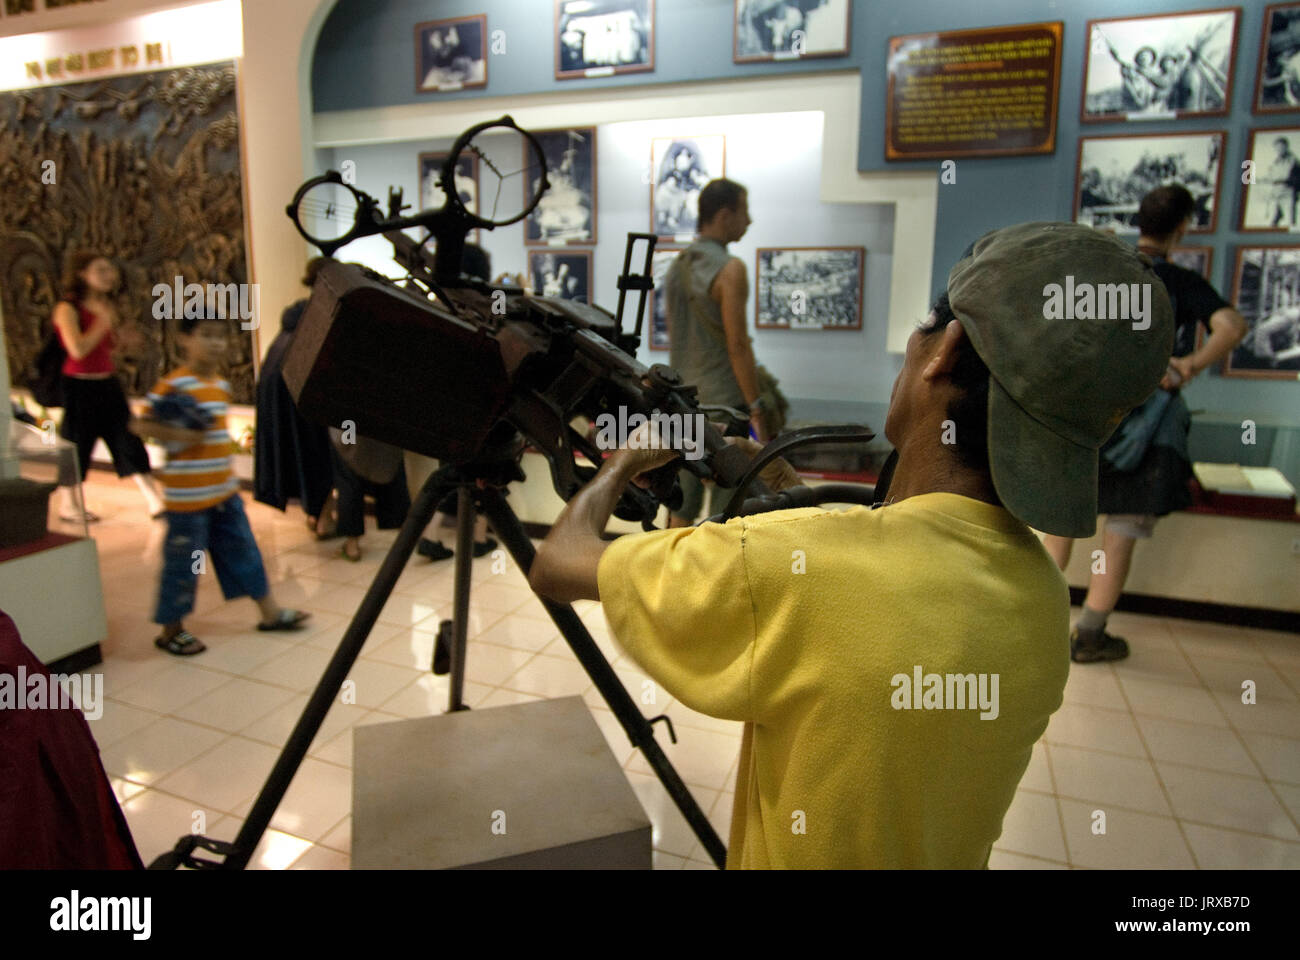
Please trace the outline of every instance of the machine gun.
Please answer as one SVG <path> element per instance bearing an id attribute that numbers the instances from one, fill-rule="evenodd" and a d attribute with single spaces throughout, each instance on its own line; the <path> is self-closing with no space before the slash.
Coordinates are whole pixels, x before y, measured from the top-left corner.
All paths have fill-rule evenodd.
<path id="1" fill-rule="evenodd" d="M 304 416 L 337 427 L 350 420 L 356 434 L 440 459 L 443 465 L 426 481 L 234 842 L 187 835 L 151 868 L 243 869 L 262 836 L 441 499 L 454 490 L 458 497 L 453 616 L 440 625 L 432 672 L 451 674 L 449 710 L 462 710 L 474 516 L 481 509 L 523 572 L 530 570 L 535 548 L 499 490 L 524 478 L 519 462 L 528 443 L 547 457 L 555 491 L 567 501 L 597 471 L 604 450 L 570 423 L 579 416 L 699 417 L 701 457 L 668 464 L 651 474 L 648 490 L 629 484 L 615 513 L 650 527 L 661 504 L 674 502 L 677 471 L 683 467 L 735 491 L 726 515 L 834 500 L 871 503 L 872 488 L 835 485 L 774 495 L 756 480 L 768 459 L 801 442 L 865 442 L 873 435 L 861 426 L 811 428 L 785 436 L 752 461 L 706 421 L 712 410 L 698 404 L 695 390 L 666 365 L 643 366 L 637 360 L 655 237 L 630 234 L 619 281 L 619 313 L 469 277 L 461 269 L 468 230 L 499 227 L 525 218 L 547 187 L 545 157 L 536 140 L 507 116 L 462 133 L 440 172 L 444 206 L 404 217 L 401 192 L 390 191 L 388 217 L 381 217 L 378 202 L 333 171 L 302 184 L 287 211 L 302 234 L 328 257 L 352 240 L 383 234 L 407 273 L 405 287 L 361 266 L 329 260 L 322 265 L 284 367 L 284 378 Z M 667 715 L 645 719 L 572 607 L 542 598 L 543 605 L 627 734 L 643 754 L 716 864 L 724 865 L 725 846 L 654 738 L 653 723 L 664 722 L 674 743 L 677 738 Z M 455 170 L 466 151 L 503 182 L 524 176 L 523 211 L 500 217 L 498 189 L 489 218 L 473 210 L 456 187 Z M 476 141 L 482 133 L 498 129 L 515 132 L 524 140 L 522 169 L 502 173 L 501 154 Z M 625 332 L 622 321 L 629 291 L 639 293 L 635 327 Z M 646 242 L 642 273 L 630 273 L 634 247 Z M 429 231 L 422 241 L 403 232 L 412 227 Z M 195 856 L 198 850 L 219 854 L 222 862 Z"/>
<path id="2" fill-rule="evenodd" d="M 648 233 L 628 235 L 616 314 L 582 302 L 527 294 L 517 286 L 491 284 L 460 272 L 467 231 L 493 228 L 522 220 L 537 204 L 548 185 L 542 150 L 532 136 L 505 117 L 469 129 L 457 140 L 440 171 L 447 202 L 442 208 L 404 217 L 401 190 L 390 190 L 387 218 L 380 218 L 378 202 L 333 172 L 305 183 L 288 209 L 303 235 L 328 254 L 359 237 L 381 234 L 394 246 L 394 260 L 408 272 L 404 288 L 359 265 L 330 262 L 322 265 L 283 375 L 304 414 L 335 426 L 350 419 L 358 434 L 454 463 L 520 455 L 526 443 L 547 457 L 556 493 L 567 502 L 594 473 L 606 451 L 570 424 L 580 415 L 595 424 L 604 415 L 626 422 L 639 416 L 669 425 L 700 424 L 702 456 L 664 466 L 650 478 L 649 490 L 629 485 L 614 514 L 650 527 L 661 503 L 676 504 L 675 476 L 682 468 L 731 489 L 750 473 L 750 458 L 726 443 L 721 432 L 707 421 L 727 412 L 699 405 L 695 391 L 670 366 L 637 362 L 656 238 Z M 454 185 L 459 158 L 468 151 L 504 180 L 521 175 L 537 187 L 520 212 L 486 217 L 471 209 Z M 525 163 L 519 172 L 503 173 L 477 138 L 497 128 L 516 132 L 524 141 Z M 334 213 L 351 208 L 355 215 L 328 239 L 312 231 L 311 214 L 322 209 Z M 872 434 L 859 428 L 820 428 L 797 441 L 866 441 Z M 623 329 L 628 292 L 639 293 L 633 329 Z M 413 226 L 430 231 L 423 242 L 402 231 Z M 639 246 L 644 252 L 640 273 L 629 272 Z M 751 489 L 762 498 L 773 495 L 752 476 Z M 319 199 L 321 187 L 334 191 L 330 200 Z M 347 191 L 355 202 L 341 203 L 338 193 Z"/>

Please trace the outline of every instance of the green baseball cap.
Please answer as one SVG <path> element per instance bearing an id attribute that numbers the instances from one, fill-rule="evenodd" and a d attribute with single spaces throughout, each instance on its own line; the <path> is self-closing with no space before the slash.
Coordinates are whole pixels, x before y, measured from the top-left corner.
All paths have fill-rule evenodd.
<path id="1" fill-rule="evenodd" d="M 951 308 L 989 370 L 988 447 L 993 485 L 1006 508 L 1025 523 L 1043 532 L 1072 537 L 1090 537 L 1096 529 L 1098 450 L 1126 414 L 1151 397 L 1166 369 L 1173 345 L 1174 319 L 1170 299 L 1149 258 L 1127 244 L 1085 225 L 1057 222 L 1033 222 L 995 230 L 976 241 L 949 274 L 947 292 Z"/>

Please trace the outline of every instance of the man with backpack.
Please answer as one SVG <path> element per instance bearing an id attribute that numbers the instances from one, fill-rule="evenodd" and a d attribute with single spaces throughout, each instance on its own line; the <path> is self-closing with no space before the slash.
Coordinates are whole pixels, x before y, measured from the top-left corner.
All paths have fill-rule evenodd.
<path id="1" fill-rule="evenodd" d="M 1150 538 L 1158 517 L 1191 506 L 1191 467 L 1186 443 L 1191 417 L 1178 390 L 1206 368 L 1223 360 L 1249 332 L 1245 319 L 1198 274 L 1169 262 L 1167 253 L 1179 243 L 1195 216 L 1195 200 L 1185 187 L 1174 183 L 1152 190 L 1140 201 L 1138 250 L 1153 259 L 1155 272 L 1166 288 L 1174 308 L 1175 340 L 1168 370 L 1153 398 L 1130 413 L 1099 453 L 1098 513 L 1107 515 L 1103 541 L 1103 564 L 1092 575 L 1080 617 L 1070 635 L 1072 660 L 1081 663 L 1124 659 L 1129 651 L 1126 640 L 1105 632 L 1106 621 L 1122 593 L 1137 540 Z M 1048 535 L 1044 544 L 1062 571 L 1068 563 L 1074 539 Z M 1196 348 L 1197 328 L 1204 324 L 1210 335 Z"/>

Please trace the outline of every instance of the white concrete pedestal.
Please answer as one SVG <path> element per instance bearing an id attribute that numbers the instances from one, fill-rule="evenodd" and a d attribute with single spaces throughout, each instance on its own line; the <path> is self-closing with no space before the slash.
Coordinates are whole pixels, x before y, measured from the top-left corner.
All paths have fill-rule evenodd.
<path id="1" fill-rule="evenodd" d="M 19 557 L 0 563 L 0 608 L 13 619 L 23 642 L 47 666 L 76 654 L 74 670 L 99 661 L 97 646 L 107 638 L 107 624 L 95 541 L 87 537 Z"/>
<path id="2" fill-rule="evenodd" d="M 581 697 L 570 697 L 355 728 L 351 865 L 355 869 L 651 869 L 651 825 Z"/>

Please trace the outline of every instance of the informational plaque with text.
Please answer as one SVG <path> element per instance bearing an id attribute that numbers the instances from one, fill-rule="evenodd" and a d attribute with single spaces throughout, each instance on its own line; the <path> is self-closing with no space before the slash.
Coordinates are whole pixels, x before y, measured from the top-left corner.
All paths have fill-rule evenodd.
<path id="1" fill-rule="evenodd" d="M 1053 153 L 1055 146 L 1063 22 L 1043 23 L 902 36 L 890 38 L 886 114 L 886 160 Z"/>

